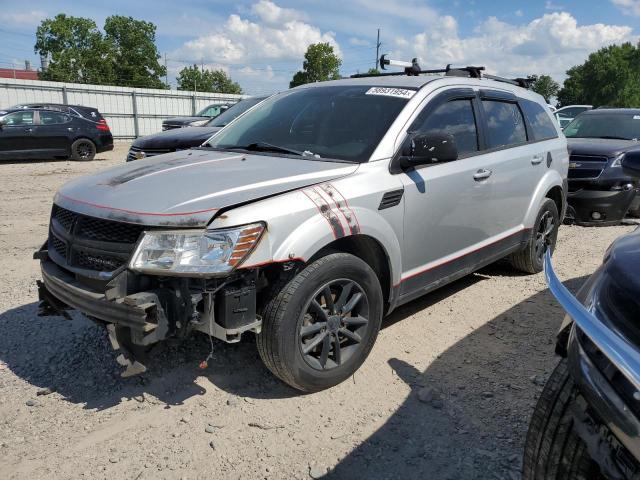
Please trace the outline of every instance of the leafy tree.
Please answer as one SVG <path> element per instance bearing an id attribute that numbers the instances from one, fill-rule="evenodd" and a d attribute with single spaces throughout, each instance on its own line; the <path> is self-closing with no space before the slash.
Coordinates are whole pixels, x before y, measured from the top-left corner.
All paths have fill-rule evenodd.
<path id="1" fill-rule="evenodd" d="M 568 77 L 558 95 L 558 99 L 561 105 L 580 104 L 590 104 L 596 106 L 631 107 L 640 107 L 640 46 L 635 46 L 629 42 L 621 45 L 615 45 L 604 48 L 592 53 L 584 64 L 572 68 L 567 72 Z"/>
<path id="2" fill-rule="evenodd" d="M 196 65 L 183 68 L 179 73 L 177 80 L 178 90 L 191 90 L 212 92 L 234 94 L 242 94 L 242 90 L 239 84 L 235 82 L 222 70 L 217 70 L 201 69 Z"/>
<path id="3" fill-rule="evenodd" d="M 290 88 L 303 84 L 336 79 L 340 78 L 339 69 L 342 63 L 341 59 L 335 54 L 332 46 L 328 43 L 320 43 L 316 44 L 311 44 L 304 55 L 303 70 L 297 72 L 290 83 Z"/>
<path id="4" fill-rule="evenodd" d="M 540 75 L 535 77 L 535 81 L 532 86 L 533 91 L 539 94 L 544 98 L 547 103 L 550 103 L 550 98 L 557 96 L 560 89 L 560 85 L 551 77 L 547 75 Z"/>
<path id="5" fill-rule="evenodd" d="M 107 18 L 104 25 L 105 39 L 110 49 L 110 59 L 117 84 L 123 86 L 151 88 L 168 88 L 160 78 L 166 74 L 166 68 L 159 63 L 160 56 L 155 41 L 156 27 L 153 23 L 128 17 L 115 15 Z"/>
<path id="6" fill-rule="evenodd" d="M 112 83 L 113 77 L 112 63 L 108 60 L 109 54 L 109 47 L 102 34 L 93 20 L 89 19 L 58 14 L 55 18 L 43 20 L 36 33 L 36 43 L 34 49 L 36 53 L 52 56 L 48 69 L 42 72 L 41 79 L 47 80 L 86 83 L 103 84 Z"/>

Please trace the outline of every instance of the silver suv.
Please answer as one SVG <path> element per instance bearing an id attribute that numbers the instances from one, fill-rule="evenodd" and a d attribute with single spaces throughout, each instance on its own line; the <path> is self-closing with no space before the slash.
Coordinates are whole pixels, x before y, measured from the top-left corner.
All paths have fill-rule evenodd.
<path id="1" fill-rule="evenodd" d="M 255 332 L 261 359 L 276 376 L 295 388 L 312 392 L 336 385 L 354 373 L 372 350 L 383 317 L 402 304 L 507 256 L 515 268 L 532 274 L 541 271 L 544 251 L 554 247 L 566 204 L 567 142 L 541 97 L 512 81 L 484 77 L 471 68 L 427 75 L 384 75 L 309 84 L 272 96 L 236 119 L 199 148 L 141 160 L 69 182 L 55 195 L 48 241 L 35 256 L 41 260 L 42 280 L 39 284 L 42 314 L 64 314 L 72 307 L 107 327 L 128 374 L 144 371 L 144 354 L 149 345 L 170 337 L 185 338 L 194 330 L 227 342 L 238 342 L 244 332 Z"/>

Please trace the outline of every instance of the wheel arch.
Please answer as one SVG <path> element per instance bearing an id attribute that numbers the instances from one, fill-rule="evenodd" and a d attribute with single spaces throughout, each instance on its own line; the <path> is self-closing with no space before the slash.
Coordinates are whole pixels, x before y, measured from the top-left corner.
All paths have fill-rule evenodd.
<path id="1" fill-rule="evenodd" d="M 552 199 L 558 207 L 558 213 L 561 217 L 565 206 L 565 202 L 563 186 L 563 180 L 560 174 L 555 170 L 549 170 L 541 179 L 532 197 L 526 214 L 523 222 L 525 227 L 529 228 L 533 227 L 541 205 L 547 198 Z"/>
<path id="2" fill-rule="evenodd" d="M 326 245 L 314 254 L 307 262 L 310 263 L 329 254 L 339 252 L 351 254 L 359 258 L 369 265 L 375 273 L 379 280 L 383 295 L 385 311 L 388 310 L 391 298 L 392 290 L 392 271 L 391 260 L 382 243 L 373 237 L 365 234 L 358 234 L 344 237 L 335 240 Z"/>

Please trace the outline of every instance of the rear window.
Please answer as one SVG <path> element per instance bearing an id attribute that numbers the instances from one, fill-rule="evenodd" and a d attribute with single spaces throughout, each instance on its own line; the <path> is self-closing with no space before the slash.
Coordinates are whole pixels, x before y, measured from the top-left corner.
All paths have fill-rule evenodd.
<path id="1" fill-rule="evenodd" d="M 537 103 L 529 100 L 520 100 L 520 103 L 531 127 L 533 136 L 533 140 L 542 140 L 555 138 L 559 137 L 553 121 L 545 109 Z"/>
<path id="2" fill-rule="evenodd" d="M 522 114 L 517 104 L 507 102 L 491 100 L 482 100 L 485 114 L 487 131 L 487 148 L 491 149 L 504 147 L 526 143 L 527 139 L 526 130 Z"/>

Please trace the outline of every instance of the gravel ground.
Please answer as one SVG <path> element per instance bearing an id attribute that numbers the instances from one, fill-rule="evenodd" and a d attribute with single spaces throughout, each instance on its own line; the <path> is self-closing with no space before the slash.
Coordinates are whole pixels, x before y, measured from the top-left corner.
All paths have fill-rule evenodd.
<path id="1" fill-rule="evenodd" d="M 547 291 L 542 275 L 522 276 L 501 265 L 492 266 L 401 308 L 385 321 L 371 356 L 351 380 L 325 392 L 303 396 L 272 378 L 260 362 L 252 338 L 238 345 L 215 344 L 215 357 L 206 371 L 197 368 L 208 352 L 208 341 L 201 334 L 182 345 L 163 345 L 154 351 L 151 371 L 139 378 L 121 379 L 105 333 L 75 313 L 73 322 L 57 317 L 36 317 L 38 265 L 31 255 L 44 241 L 53 193 L 65 180 L 122 163 L 127 144 L 88 163 L 61 161 L 0 163 L 0 268 L 3 273 L 0 285 L 0 478 L 125 478 L 129 479 L 196 478 L 432 478 L 519 479 L 521 455 L 529 417 L 546 378 L 554 366 L 553 341 L 564 314 Z M 574 292 L 601 261 L 603 252 L 613 239 L 634 227 L 624 226 L 607 228 L 561 227 L 555 263 L 559 275 Z"/>

